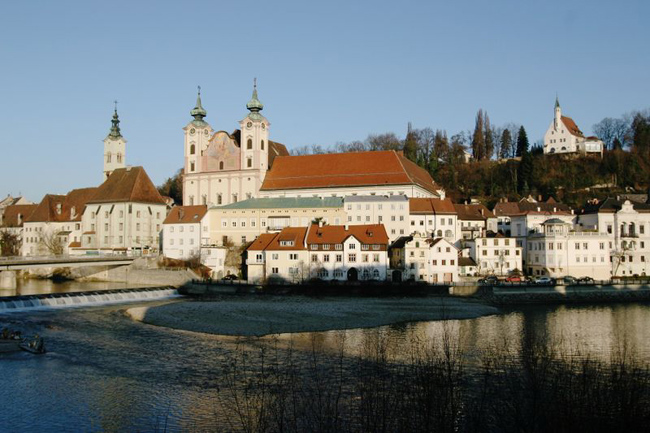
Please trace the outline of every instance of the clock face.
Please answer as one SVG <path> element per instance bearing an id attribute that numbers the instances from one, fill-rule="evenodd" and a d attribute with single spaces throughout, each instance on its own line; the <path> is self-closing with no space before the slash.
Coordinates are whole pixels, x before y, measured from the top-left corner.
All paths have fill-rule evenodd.
<path id="1" fill-rule="evenodd" d="M 262 129 L 265 129 L 266 126 L 263 122 L 261 125 Z"/>
<path id="2" fill-rule="evenodd" d="M 190 135 L 191 133 L 192 135 L 196 133 L 194 132 L 196 132 L 194 128 L 193 127 L 190 131 Z"/>
<path id="3" fill-rule="evenodd" d="M 251 128 L 252 126 L 252 122 L 248 122 L 247 124 L 247 128 Z"/>
<path id="4" fill-rule="evenodd" d="M 205 130 L 204 131 L 204 135 L 207 136 L 208 136 L 209 133 L 207 129 Z"/>

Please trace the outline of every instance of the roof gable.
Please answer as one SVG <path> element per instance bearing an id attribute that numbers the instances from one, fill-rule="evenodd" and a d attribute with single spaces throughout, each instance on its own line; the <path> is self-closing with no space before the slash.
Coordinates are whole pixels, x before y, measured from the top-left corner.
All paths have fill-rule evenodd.
<path id="1" fill-rule="evenodd" d="M 164 200 L 146 173 L 143 167 L 138 166 L 134 167 L 127 167 L 114 170 L 105 182 L 97 188 L 97 192 L 93 198 L 88 203 L 136 202 L 140 203 L 165 204 Z"/>
<path id="2" fill-rule="evenodd" d="M 323 225 L 322 227 L 316 224 L 312 224 L 308 231 L 307 240 L 307 245 L 316 244 L 343 244 L 351 235 L 362 244 L 383 244 L 387 245 L 389 240 L 385 229 L 382 224 L 361 225 L 352 225 L 348 226 L 338 225 Z"/>
<path id="3" fill-rule="evenodd" d="M 194 206 L 176 206 L 172 208 L 163 223 L 164 224 L 181 224 L 200 223 L 207 212 L 207 205 L 196 205 Z"/>
<path id="4" fill-rule="evenodd" d="M 28 205 L 11 205 L 7 206 L 2 214 L 2 219 L 0 222 L 0 226 L 5 227 L 21 227 L 23 223 L 34 211 L 38 206 L 37 204 L 30 204 Z"/>
<path id="5" fill-rule="evenodd" d="M 572 135 L 579 137 L 584 137 L 583 133 L 582 132 L 572 118 L 564 116 L 561 116 L 561 119 L 565 126 Z"/>

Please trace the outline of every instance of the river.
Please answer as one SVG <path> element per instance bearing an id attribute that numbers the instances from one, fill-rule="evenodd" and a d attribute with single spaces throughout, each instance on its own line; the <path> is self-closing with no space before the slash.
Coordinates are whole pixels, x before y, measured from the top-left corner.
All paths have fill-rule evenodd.
<path id="1" fill-rule="evenodd" d="M 260 338 L 239 338 L 215 336 L 156 327 L 132 321 L 123 314 L 126 305 L 1 315 L 0 324 L 29 333 L 37 332 L 44 336 L 48 353 L 37 357 L 25 352 L 0 355 L 0 406 L 6 414 L 0 424 L 0 431 L 40 432 L 79 431 L 202 431 L 214 429 L 215 414 L 222 410 L 220 396 L 229 366 L 240 349 L 286 351 L 289 345 L 294 346 L 297 362 L 307 362 L 314 348 L 323 359 L 334 360 L 343 341 L 343 354 L 348 359 L 358 357 L 361 347 L 380 336 L 389 342 L 394 353 L 407 353 L 412 342 L 430 338 L 437 339 L 449 332 L 461 345 L 470 359 L 492 349 L 519 351 L 530 341 L 605 360 L 622 347 L 642 361 L 650 359 L 650 303 L 568 306 L 532 306 L 504 309 L 501 314 L 474 319 L 400 324 L 370 329 L 291 334 Z"/>

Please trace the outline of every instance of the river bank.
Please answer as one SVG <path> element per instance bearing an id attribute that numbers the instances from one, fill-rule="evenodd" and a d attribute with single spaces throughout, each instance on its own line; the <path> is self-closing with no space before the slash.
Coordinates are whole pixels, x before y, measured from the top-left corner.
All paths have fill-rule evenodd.
<path id="1" fill-rule="evenodd" d="M 127 310 L 127 315 L 135 320 L 154 325 L 211 334 L 237 336 L 262 336 L 270 334 L 323 331 L 374 327 L 398 323 L 458 319 L 468 319 L 500 313 L 497 308 L 471 300 L 435 297 L 411 298 L 312 298 L 301 296 L 270 296 L 266 297 L 223 297 L 210 301 L 200 301 L 186 300 L 153 307 L 136 307 Z"/>

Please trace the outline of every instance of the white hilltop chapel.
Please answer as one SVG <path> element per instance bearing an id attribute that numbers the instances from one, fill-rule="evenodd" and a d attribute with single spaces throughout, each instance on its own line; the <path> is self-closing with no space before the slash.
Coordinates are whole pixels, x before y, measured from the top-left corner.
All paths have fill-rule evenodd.
<path id="1" fill-rule="evenodd" d="M 602 156 L 604 146 L 603 142 L 594 136 L 585 137 L 572 118 L 563 116 L 558 98 L 556 96 L 554 119 L 548 129 L 544 137 L 544 154 L 599 154 Z"/>

